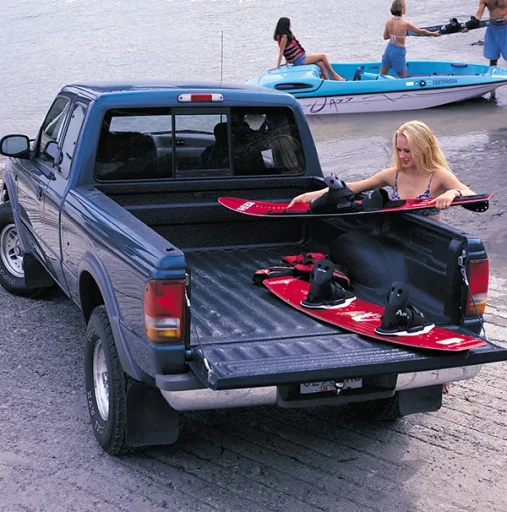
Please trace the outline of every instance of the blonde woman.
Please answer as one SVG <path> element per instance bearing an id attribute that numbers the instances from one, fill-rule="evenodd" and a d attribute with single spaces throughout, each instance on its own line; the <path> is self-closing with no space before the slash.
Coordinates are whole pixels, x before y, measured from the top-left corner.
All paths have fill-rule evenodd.
<path id="1" fill-rule="evenodd" d="M 473 191 L 465 185 L 450 171 L 446 159 L 439 146 L 436 137 L 428 126 L 420 121 L 411 121 L 404 124 L 395 132 L 393 140 L 394 153 L 393 158 L 393 166 L 385 169 L 362 181 L 352 182 L 345 184 L 356 194 L 388 186 L 392 188 L 391 199 L 428 198 L 433 198 L 434 207 L 413 212 L 440 221 L 441 210 L 448 209 L 455 197 L 474 195 Z M 294 198 L 289 206 L 302 202 L 309 202 L 327 192 L 326 188 L 321 190 L 302 194 Z"/>

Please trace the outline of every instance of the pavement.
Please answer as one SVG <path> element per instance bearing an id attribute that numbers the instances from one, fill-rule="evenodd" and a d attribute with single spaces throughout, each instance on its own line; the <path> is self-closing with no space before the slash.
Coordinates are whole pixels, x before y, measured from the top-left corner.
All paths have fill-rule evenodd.
<path id="1" fill-rule="evenodd" d="M 474 380 L 453 383 L 440 412 L 411 415 L 395 422 L 371 424 L 355 420 L 345 408 L 327 407 L 303 410 L 285 410 L 274 407 L 183 413 L 181 438 L 176 445 L 149 449 L 141 454 L 118 458 L 106 455 L 93 438 L 86 405 L 82 364 L 85 327 L 78 308 L 59 291 L 34 299 L 15 297 L 0 288 L 1 333 L 0 354 L 0 512 L 72 511 L 249 511 L 424 512 L 431 510 L 450 512 L 505 512 L 507 508 L 507 407 L 505 399 L 506 362 L 486 365 Z M 494 258 L 486 316 L 486 331 L 490 340 L 507 347 L 507 291 L 501 254 Z M 485 222 L 478 232 L 483 233 L 495 227 Z"/>

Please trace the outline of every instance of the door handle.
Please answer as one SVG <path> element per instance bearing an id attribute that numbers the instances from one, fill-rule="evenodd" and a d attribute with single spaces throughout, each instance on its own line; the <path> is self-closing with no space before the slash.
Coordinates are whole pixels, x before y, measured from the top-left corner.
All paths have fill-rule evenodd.
<path id="1" fill-rule="evenodd" d="M 37 196 L 38 200 L 41 200 L 43 196 L 44 193 L 42 188 L 40 187 L 38 187 L 37 190 Z"/>

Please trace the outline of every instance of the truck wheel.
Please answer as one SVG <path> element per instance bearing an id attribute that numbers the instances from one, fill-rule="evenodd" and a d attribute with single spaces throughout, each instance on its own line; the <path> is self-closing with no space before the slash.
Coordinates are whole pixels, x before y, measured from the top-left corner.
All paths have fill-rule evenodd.
<path id="1" fill-rule="evenodd" d="M 26 295 L 35 291 L 26 287 L 25 278 L 23 267 L 23 253 L 20 243 L 20 239 L 17 228 L 15 224 L 10 202 L 0 204 L 0 285 L 13 294 L 18 295 Z"/>
<path id="2" fill-rule="evenodd" d="M 402 417 L 399 406 L 399 396 L 397 392 L 393 397 L 388 398 L 348 404 L 349 408 L 358 419 L 369 421 L 385 421 L 394 420 Z"/>
<path id="3" fill-rule="evenodd" d="M 131 452 L 132 448 L 127 444 L 127 425 L 126 400 L 128 387 L 133 381 L 123 370 L 116 349 L 114 339 L 105 306 L 95 307 L 87 325 L 84 367 L 88 409 L 94 434 L 101 447 L 108 453 L 112 455 L 118 455 Z"/>

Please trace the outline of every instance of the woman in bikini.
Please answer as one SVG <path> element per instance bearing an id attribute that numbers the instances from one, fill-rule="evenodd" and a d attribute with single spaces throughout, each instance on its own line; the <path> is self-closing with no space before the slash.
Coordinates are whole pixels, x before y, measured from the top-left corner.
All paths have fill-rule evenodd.
<path id="1" fill-rule="evenodd" d="M 436 137 L 428 126 L 420 121 L 411 121 L 404 124 L 395 132 L 393 141 L 394 151 L 394 165 L 379 172 L 368 178 L 360 181 L 345 184 L 356 194 L 388 186 L 392 188 L 391 199 L 426 198 L 433 198 L 431 202 L 433 208 L 413 212 L 429 217 L 434 220 L 440 220 L 441 210 L 448 209 L 455 197 L 474 195 L 473 191 L 465 185 L 450 171 L 446 159 L 439 146 Z M 321 190 L 302 194 L 294 198 L 289 206 L 303 202 L 309 202 L 327 192 L 326 188 Z"/>
<path id="2" fill-rule="evenodd" d="M 306 64 L 316 64 L 320 67 L 323 78 L 329 80 L 331 75 L 333 80 L 344 81 L 345 79 L 335 72 L 331 65 L 327 56 L 323 53 L 315 54 L 307 54 L 292 32 L 290 18 L 284 17 L 279 19 L 274 32 L 274 40 L 279 44 L 279 54 L 276 67 L 270 70 L 279 69 L 284 56 L 287 63 L 296 66 Z"/>
<path id="3" fill-rule="evenodd" d="M 384 32 L 384 40 L 390 40 L 382 57 L 382 65 L 380 73 L 384 75 L 388 73 L 391 68 L 401 77 L 407 77 L 407 70 L 405 40 L 409 30 L 421 35 L 437 37 L 441 35 L 438 31 L 434 32 L 419 28 L 410 22 L 402 18 L 406 11 L 406 7 L 405 0 L 394 0 L 391 9 L 392 18 L 387 21 Z"/>

